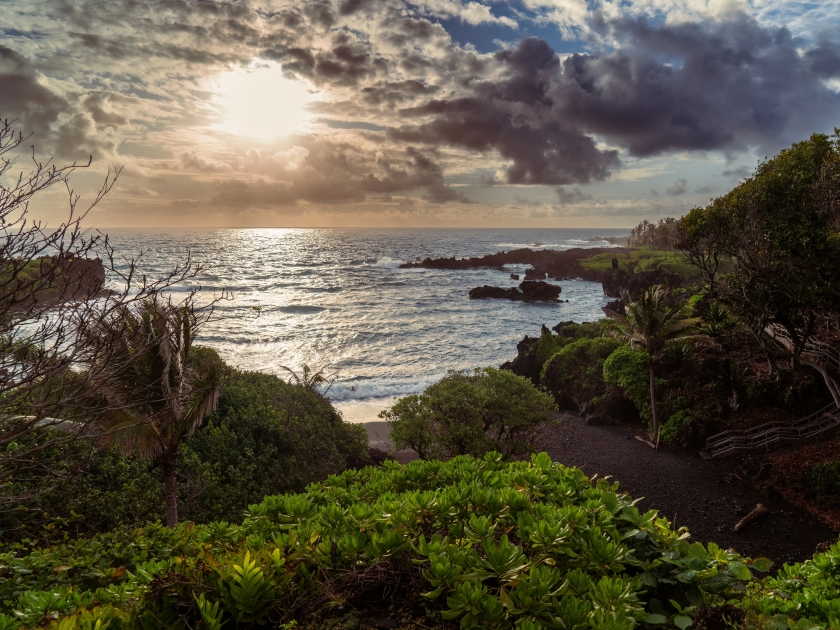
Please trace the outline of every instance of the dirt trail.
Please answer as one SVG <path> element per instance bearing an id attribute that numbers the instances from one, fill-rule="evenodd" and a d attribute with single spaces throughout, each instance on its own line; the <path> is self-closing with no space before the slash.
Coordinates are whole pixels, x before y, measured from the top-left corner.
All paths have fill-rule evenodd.
<path id="1" fill-rule="evenodd" d="M 646 509 L 655 509 L 678 526 L 688 526 L 694 539 L 704 542 L 713 541 L 724 547 L 731 547 L 746 556 L 766 556 L 778 563 L 800 561 L 812 556 L 820 542 L 837 539 L 837 534 L 812 514 L 778 496 L 761 495 L 747 480 L 739 481 L 737 477 L 737 460 L 704 460 L 696 453 L 667 449 L 656 451 L 634 438 L 636 433 L 622 426 L 587 426 L 583 419 L 570 414 L 559 414 L 560 426 L 546 429 L 540 449 L 548 452 L 555 461 L 582 468 L 587 475 L 612 476 L 634 497 L 645 497 L 639 507 Z M 753 523 L 737 534 L 731 531 L 736 523 L 759 503 L 763 503 L 772 513 Z"/>

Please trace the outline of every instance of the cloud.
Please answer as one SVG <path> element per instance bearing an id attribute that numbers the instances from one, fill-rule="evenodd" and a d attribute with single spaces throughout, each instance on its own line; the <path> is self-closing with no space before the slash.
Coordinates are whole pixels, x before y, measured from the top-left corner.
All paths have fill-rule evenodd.
<path id="1" fill-rule="evenodd" d="M 682 178 L 674 181 L 674 183 L 665 190 L 665 194 L 669 196 L 676 197 L 684 194 L 688 191 L 687 180 Z"/>
<path id="2" fill-rule="evenodd" d="M 56 122 L 61 114 L 70 110 L 70 104 L 66 99 L 43 84 L 31 63 L 20 54 L 0 44 L 0 111 L 3 117 L 17 118 L 21 126 L 29 132 L 38 134 L 39 139 L 49 133 L 51 125 Z"/>
<path id="3" fill-rule="evenodd" d="M 463 2 L 456 0 L 422 0 L 416 4 L 432 15 L 443 17 L 455 17 L 470 25 L 491 24 L 499 24 L 515 29 L 518 25 L 516 21 L 510 17 L 493 15 L 490 7 L 480 2 L 473 1 Z"/>
<path id="4" fill-rule="evenodd" d="M 706 185 L 702 185 L 704 186 L 699 186 L 694 189 L 693 194 L 707 194 L 715 192 L 716 188 Z"/>
<path id="5" fill-rule="evenodd" d="M 210 156 L 193 151 L 180 154 L 179 159 L 182 166 L 186 169 L 195 171 L 212 173 L 223 172 L 233 172 L 233 167 L 228 163 Z"/>
<path id="6" fill-rule="evenodd" d="M 156 198 L 160 196 L 160 193 L 151 189 L 135 185 L 128 185 L 124 186 L 117 187 L 117 192 L 120 194 L 136 197 L 141 197 Z"/>
<path id="7" fill-rule="evenodd" d="M 752 169 L 743 166 L 732 169 L 724 170 L 721 174 L 721 176 L 732 178 L 743 179 L 750 177 L 753 173 Z"/>
<path id="8" fill-rule="evenodd" d="M 558 198 L 558 202 L 562 205 L 576 205 L 593 199 L 592 195 L 581 191 L 580 189 L 576 187 L 570 190 L 563 187 L 557 187 L 555 190 Z"/>
<path id="9" fill-rule="evenodd" d="M 19 118 L 23 127 L 35 131 L 38 148 L 65 158 L 95 157 L 122 164 L 146 177 L 146 190 L 164 190 L 167 197 L 203 198 L 232 211 L 299 204 L 353 204 L 376 198 L 413 199 L 419 208 L 471 202 L 450 180 L 483 182 L 482 198 L 502 199 L 505 185 L 553 187 L 559 204 L 579 213 L 590 211 L 592 196 L 575 187 L 621 177 L 623 163 L 640 179 L 652 177 L 653 158 L 671 155 L 702 161 L 718 153 L 745 163 L 740 153 L 755 150 L 766 156 L 815 131 L 831 131 L 840 107 L 836 86 L 840 73 L 840 46 L 831 31 L 800 36 L 774 24 L 769 12 L 744 3 L 682 0 L 522 0 L 513 12 L 508 4 L 478 0 L 285 0 L 222 2 L 123 3 L 119 12 L 101 10 L 100 0 L 41 0 L 33 10 L 21 0 L 0 3 L 0 22 L 8 24 L 0 51 L 0 115 Z M 219 132 L 222 113 L 213 103 L 213 77 L 262 60 L 279 61 L 287 78 L 304 78 L 320 92 L 311 114 L 322 122 L 290 138 L 248 140 Z M 510 28 L 508 42 L 488 54 L 460 42 L 488 26 Z M 517 22 L 559 27 L 564 39 L 562 55 L 538 37 L 517 41 Z M 647 204 L 681 203 L 676 198 L 689 192 L 687 181 L 679 180 L 662 192 L 650 188 Z M 732 167 L 722 177 L 745 178 L 751 170 Z M 455 38 L 447 31 L 453 20 L 478 28 L 459 28 Z M 180 179 L 163 189 L 166 173 Z"/>

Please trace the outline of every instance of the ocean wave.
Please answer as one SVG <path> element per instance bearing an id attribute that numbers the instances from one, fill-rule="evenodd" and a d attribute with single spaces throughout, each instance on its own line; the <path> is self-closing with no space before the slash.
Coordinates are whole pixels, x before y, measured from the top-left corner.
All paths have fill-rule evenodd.
<path id="1" fill-rule="evenodd" d="M 326 308 L 313 305 L 291 305 L 287 306 L 281 306 L 270 310 L 277 310 L 285 313 L 296 314 L 315 314 L 327 310 Z"/>
<path id="2" fill-rule="evenodd" d="M 375 267 L 385 268 L 392 269 L 397 269 L 405 261 L 403 261 L 386 256 L 378 259 L 374 264 Z"/>
<path id="3" fill-rule="evenodd" d="M 358 402 L 364 402 L 376 400 L 388 400 L 413 394 L 418 394 L 441 379 L 445 374 L 441 373 L 436 375 L 429 375 L 417 378 L 413 378 L 398 382 L 377 381 L 336 383 L 332 386 L 327 394 L 330 400 L 337 402 L 353 401 Z"/>

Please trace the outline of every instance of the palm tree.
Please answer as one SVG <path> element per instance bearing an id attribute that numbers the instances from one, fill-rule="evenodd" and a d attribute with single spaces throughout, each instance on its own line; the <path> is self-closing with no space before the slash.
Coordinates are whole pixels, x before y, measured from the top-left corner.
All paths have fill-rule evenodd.
<path id="1" fill-rule="evenodd" d="M 613 311 L 607 311 L 607 315 L 619 322 L 618 335 L 629 341 L 631 347 L 644 349 L 649 356 L 649 379 L 654 441 L 657 448 L 659 443 L 659 429 L 655 393 L 655 383 L 653 357 L 670 344 L 691 338 L 702 337 L 694 326 L 695 321 L 682 318 L 683 304 L 669 309 L 666 304 L 667 295 L 664 286 L 656 285 L 643 292 L 637 302 L 630 302 L 628 294 L 624 294 L 626 316 Z"/>
<path id="2" fill-rule="evenodd" d="M 278 366 L 290 375 L 288 380 L 289 384 L 299 386 L 312 392 L 320 395 L 325 396 L 337 378 L 337 374 L 328 372 L 329 365 L 316 369 L 311 368 L 308 364 L 303 362 L 300 373 L 289 367 L 285 366 Z M 323 393 L 319 392 L 317 388 L 326 385 L 326 389 Z"/>
<path id="3" fill-rule="evenodd" d="M 125 452 L 152 459 L 163 465 L 166 511 L 166 524 L 173 528 L 178 522 L 175 469 L 180 443 L 190 437 L 216 407 L 221 391 L 221 361 L 214 351 L 204 348 L 192 348 L 193 335 L 197 319 L 192 307 L 175 307 L 157 296 L 141 303 L 135 310 L 123 309 L 117 321 L 104 322 L 94 334 L 112 337 L 113 350 L 126 368 L 97 386 L 97 391 L 107 410 L 100 425 L 105 443 L 118 444 Z"/>

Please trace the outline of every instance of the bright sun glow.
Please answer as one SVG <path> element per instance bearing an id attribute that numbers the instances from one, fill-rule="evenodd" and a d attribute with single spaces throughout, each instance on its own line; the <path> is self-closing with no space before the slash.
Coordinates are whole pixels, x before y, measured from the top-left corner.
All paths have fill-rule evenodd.
<path id="1" fill-rule="evenodd" d="M 268 140 L 304 131 L 314 118 L 308 106 L 319 98 L 304 82 L 287 79 L 282 74 L 280 65 L 270 61 L 255 61 L 250 66 L 223 73 L 216 80 L 216 102 L 224 114 L 223 121 L 213 128 L 236 135 Z"/>

